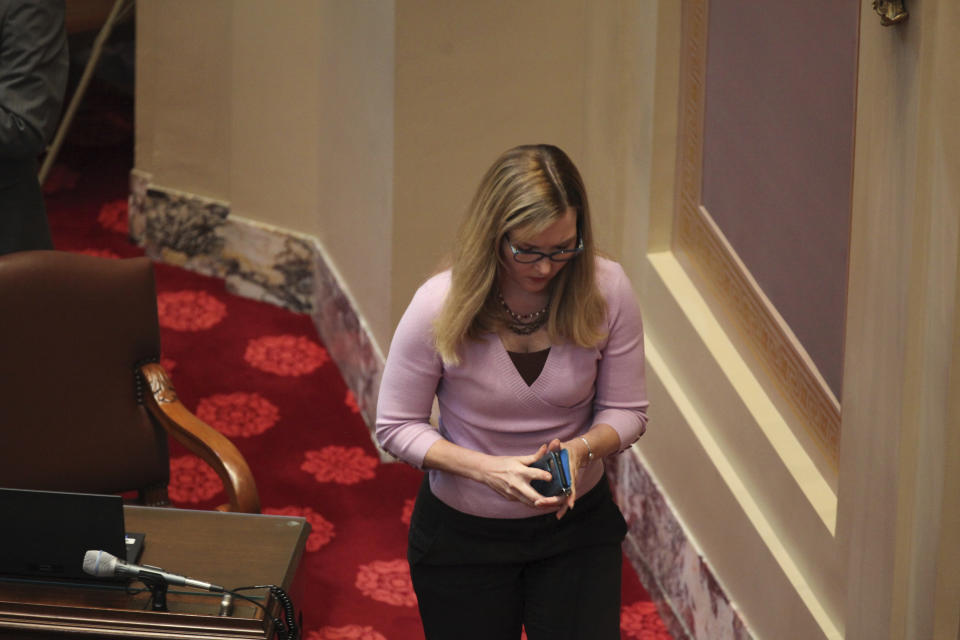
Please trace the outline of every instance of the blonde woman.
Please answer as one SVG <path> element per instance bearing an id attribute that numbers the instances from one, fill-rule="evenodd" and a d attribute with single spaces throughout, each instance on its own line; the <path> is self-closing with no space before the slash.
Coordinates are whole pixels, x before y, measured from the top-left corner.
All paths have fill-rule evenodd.
<path id="1" fill-rule="evenodd" d="M 504 153 L 485 174 L 455 243 L 451 267 L 421 285 L 397 327 L 384 370 L 378 404 L 377 437 L 386 451 L 428 472 L 415 505 L 409 535 L 408 558 L 426 638 L 518 639 L 524 627 L 530 640 L 619 638 L 621 543 L 627 528 L 605 480 L 603 458 L 629 448 L 645 430 L 647 409 L 641 316 L 630 284 L 619 264 L 595 254 L 587 197 L 579 172 L 564 152 L 551 145 L 519 146 Z M 542 496 L 530 483 L 551 478 L 550 472 L 530 466 L 549 453 L 564 450 L 569 459 L 569 495 Z M 439 430 L 428 423 L 434 397 L 440 406 Z"/>

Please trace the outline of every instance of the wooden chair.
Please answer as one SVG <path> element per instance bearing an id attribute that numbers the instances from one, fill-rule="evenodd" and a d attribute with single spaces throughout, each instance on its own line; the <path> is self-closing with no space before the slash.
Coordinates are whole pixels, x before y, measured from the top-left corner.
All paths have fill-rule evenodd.
<path id="1" fill-rule="evenodd" d="M 209 464 L 222 479 L 230 501 L 219 510 L 260 512 L 259 496 L 250 469 L 236 447 L 224 436 L 192 414 L 179 401 L 169 377 L 159 362 L 160 344 L 153 266 L 147 257 L 117 260 L 52 251 L 31 251 L 0 256 L 0 486 L 63 491 L 121 493 L 136 490 L 140 502 L 150 505 L 168 505 L 169 464 L 168 433 Z"/>

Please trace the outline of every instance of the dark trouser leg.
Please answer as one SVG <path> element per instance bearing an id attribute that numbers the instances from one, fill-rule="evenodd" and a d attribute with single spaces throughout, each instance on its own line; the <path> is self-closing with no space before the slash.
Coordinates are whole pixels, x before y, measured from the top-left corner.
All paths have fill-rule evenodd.
<path id="1" fill-rule="evenodd" d="M 523 600 L 520 577 L 522 570 L 521 565 L 481 565 L 435 566 L 415 564 L 411 568 L 411 575 L 427 640 L 516 640 L 520 637 Z"/>
<path id="2" fill-rule="evenodd" d="M 616 640 L 620 638 L 620 626 L 622 553 L 620 544 L 608 544 L 600 546 L 585 547 L 528 565 L 524 574 L 524 622 L 529 640 Z"/>
<path id="3" fill-rule="evenodd" d="M 42 192 L 34 173 L 27 173 L 26 177 L 14 183 L 5 185 L 0 184 L 0 255 L 19 251 L 45 249 L 54 249 L 47 221 Z"/>

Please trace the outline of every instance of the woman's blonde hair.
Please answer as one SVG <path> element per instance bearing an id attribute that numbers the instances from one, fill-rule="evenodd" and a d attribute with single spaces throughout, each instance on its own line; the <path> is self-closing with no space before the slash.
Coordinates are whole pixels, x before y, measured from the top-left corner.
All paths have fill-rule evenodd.
<path id="1" fill-rule="evenodd" d="M 554 276 L 551 286 L 551 302 L 547 330 L 552 342 L 562 339 L 584 347 L 595 346 L 605 335 L 603 324 L 607 307 L 595 281 L 595 253 L 587 197 L 581 176 L 569 157 L 560 148 L 550 145 L 524 145 L 508 150 L 497 159 L 483 177 L 459 232 L 452 254 L 451 286 L 443 307 L 434 324 L 436 349 L 446 364 L 459 364 L 458 350 L 463 342 L 495 329 L 503 320 L 496 296 L 498 266 L 502 261 L 500 248 L 506 234 L 514 230 L 522 231 L 523 237 L 512 238 L 520 242 L 539 233 L 562 217 L 569 208 L 574 210 L 583 251 Z"/>

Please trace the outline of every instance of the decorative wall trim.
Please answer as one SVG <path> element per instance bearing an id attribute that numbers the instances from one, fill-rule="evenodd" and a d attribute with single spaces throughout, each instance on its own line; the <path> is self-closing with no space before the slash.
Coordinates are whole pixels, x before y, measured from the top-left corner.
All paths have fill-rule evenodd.
<path id="1" fill-rule="evenodd" d="M 154 185 L 149 174 L 133 168 L 130 181 L 129 214 L 130 236 L 152 259 L 225 280 L 227 290 L 238 295 L 277 305 L 298 313 L 309 313 L 328 352 L 339 368 L 347 386 L 353 392 L 361 413 L 371 432 L 375 421 L 376 395 L 385 360 L 334 268 L 316 238 L 230 215 L 230 204 Z"/>
<path id="2" fill-rule="evenodd" d="M 624 551 L 645 587 L 650 593 L 671 635 L 677 640 L 752 640 L 751 636 L 739 615 L 727 598 L 706 562 L 689 539 L 660 489 L 653 480 L 636 453 L 631 450 L 607 460 L 607 474 L 617 501 L 629 526 Z"/>
<path id="3" fill-rule="evenodd" d="M 680 141 L 677 164 L 678 186 L 673 248 L 683 263 L 692 267 L 697 281 L 713 292 L 725 314 L 739 330 L 755 355 L 800 417 L 803 425 L 834 470 L 838 468 L 840 421 L 840 405 L 805 351 L 745 267 L 701 203 L 703 130 L 706 80 L 707 28 L 708 0 L 684 0 L 683 21 L 679 130 Z"/>
<path id="4" fill-rule="evenodd" d="M 314 323 L 332 358 L 337 363 L 348 387 L 353 391 L 374 443 L 384 460 L 394 460 L 382 451 L 373 435 L 375 424 L 378 390 L 385 362 L 385 358 L 373 338 L 371 331 L 356 310 L 357 306 L 342 283 L 343 281 L 321 247 L 317 244 L 317 258 L 314 263 L 313 294 L 314 307 L 313 314 Z"/>

